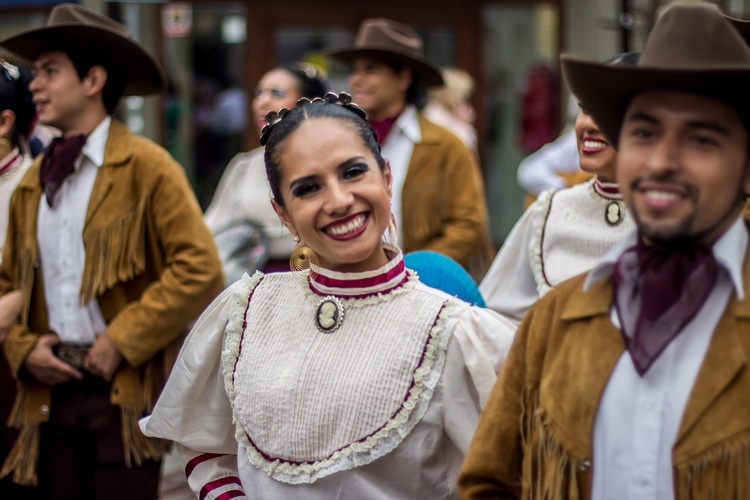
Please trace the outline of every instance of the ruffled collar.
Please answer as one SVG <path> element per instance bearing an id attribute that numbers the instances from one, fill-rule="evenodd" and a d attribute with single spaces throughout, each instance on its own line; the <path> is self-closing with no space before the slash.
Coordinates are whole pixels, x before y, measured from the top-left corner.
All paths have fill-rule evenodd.
<path id="1" fill-rule="evenodd" d="M 592 186 L 593 189 L 596 194 L 608 200 L 622 200 L 622 196 L 619 189 L 619 184 L 615 183 L 608 183 L 602 182 L 597 178 L 595 176 Z"/>
<path id="2" fill-rule="evenodd" d="M 402 252 L 394 253 L 389 253 L 390 261 L 379 269 L 356 273 L 345 273 L 332 271 L 313 265 L 308 280 L 310 290 L 315 294 L 321 296 L 333 295 L 344 298 L 363 298 L 376 295 L 385 295 L 402 286 L 409 280 L 409 274 L 405 267 Z"/>

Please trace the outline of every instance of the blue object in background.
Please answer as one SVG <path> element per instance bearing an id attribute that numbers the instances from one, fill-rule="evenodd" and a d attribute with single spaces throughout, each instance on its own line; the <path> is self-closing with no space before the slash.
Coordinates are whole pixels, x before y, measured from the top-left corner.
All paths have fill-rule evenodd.
<path id="1" fill-rule="evenodd" d="M 430 251 L 417 251 L 405 255 L 404 260 L 406 267 L 417 272 L 420 281 L 428 286 L 438 289 L 448 294 L 459 298 L 475 306 L 486 307 L 485 303 L 474 281 L 465 269 L 453 259 L 442 254 Z"/>

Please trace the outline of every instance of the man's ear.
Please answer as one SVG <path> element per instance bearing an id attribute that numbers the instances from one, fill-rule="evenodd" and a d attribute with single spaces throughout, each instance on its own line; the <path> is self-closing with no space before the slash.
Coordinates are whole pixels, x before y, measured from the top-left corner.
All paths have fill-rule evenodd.
<path id="1" fill-rule="evenodd" d="M 293 235 L 298 235 L 298 231 L 297 231 L 295 226 L 289 217 L 285 209 L 274 199 L 270 201 L 275 212 L 281 221 Z"/>
<path id="2" fill-rule="evenodd" d="M 411 68 L 403 68 L 398 75 L 399 77 L 399 83 L 398 87 L 401 92 L 407 92 L 414 79 L 414 78 Z"/>
<path id="3" fill-rule="evenodd" d="M 95 65 L 90 68 L 86 77 L 86 80 L 88 84 L 87 95 L 92 96 L 103 91 L 103 89 L 107 81 L 108 73 L 104 67 L 100 65 Z"/>

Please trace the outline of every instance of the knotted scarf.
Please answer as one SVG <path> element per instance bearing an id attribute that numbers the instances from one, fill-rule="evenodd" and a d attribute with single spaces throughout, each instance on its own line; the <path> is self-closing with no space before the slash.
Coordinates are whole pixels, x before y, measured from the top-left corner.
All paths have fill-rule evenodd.
<path id="1" fill-rule="evenodd" d="M 719 267 L 711 249 L 688 240 L 663 248 L 645 244 L 639 235 L 638 243 L 624 252 L 616 262 L 613 277 L 614 303 L 620 322 L 625 342 L 637 373 L 642 377 L 669 344 L 699 312 L 712 290 L 718 278 Z"/>
<path id="2" fill-rule="evenodd" d="M 82 135 L 78 135 L 67 138 L 55 138 L 50 144 L 45 153 L 41 164 L 40 173 L 40 182 L 45 194 L 49 206 L 53 207 L 54 199 L 61 186 L 64 181 L 74 170 L 74 165 L 76 160 L 80 154 L 86 141 L 86 136 Z"/>
<path id="3" fill-rule="evenodd" d="M 378 142 L 381 146 L 383 144 L 399 115 L 395 116 L 395 117 L 377 121 L 370 121 L 370 125 L 376 133 Z"/>

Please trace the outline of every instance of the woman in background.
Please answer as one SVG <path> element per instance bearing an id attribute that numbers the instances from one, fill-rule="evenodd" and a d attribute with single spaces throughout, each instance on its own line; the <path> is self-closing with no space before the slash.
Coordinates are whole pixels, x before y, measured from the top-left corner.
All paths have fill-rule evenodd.
<path id="1" fill-rule="evenodd" d="M 270 272 L 288 269 L 288 259 L 295 247 L 292 235 L 280 222 L 270 204 L 271 192 L 266 175 L 263 159 L 264 147 L 259 147 L 248 152 L 237 154 L 229 164 L 220 181 L 211 203 L 205 213 L 205 221 L 214 236 L 223 262 L 228 285 L 239 279 L 245 271 L 251 273 L 258 268 Z M 266 73 L 259 81 L 252 98 L 252 120 L 259 133 L 265 122 L 266 113 L 284 108 L 292 108 L 301 97 L 322 97 L 326 90 L 326 82 L 315 67 L 307 63 L 294 63 L 288 66 L 281 66 Z"/>
<path id="2" fill-rule="evenodd" d="M 474 125 L 476 113 L 471 101 L 471 97 L 474 91 L 475 83 L 473 77 L 467 72 L 457 68 L 442 68 L 441 73 L 444 84 L 439 87 L 434 87 L 429 90 L 429 99 L 424 111 L 425 115 L 430 121 L 447 129 L 457 136 L 471 149 L 477 151 L 477 137 Z"/>
<path id="3" fill-rule="evenodd" d="M 13 193 L 33 161 L 29 145 L 29 140 L 36 120 L 35 109 L 29 87 L 32 77 L 27 70 L 0 59 L 0 262 L 2 257 L 7 228 L 10 200 Z M 13 377 L 4 354 L 0 354 L 0 463 L 4 462 L 15 440 L 17 434 L 15 430 L 4 426 L 15 399 L 16 382 Z M 20 306 L 20 292 L 15 291 L 0 297 L 0 345 L 10 330 L 19 320 Z M 0 481 L 0 498 L 34 498 L 34 488 L 23 487 L 13 484 L 9 478 L 5 478 Z"/>
<path id="4" fill-rule="evenodd" d="M 591 180 L 568 188 L 543 192 L 518 221 L 503 245 L 479 287 L 488 307 L 519 325 L 531 306 L 542 296 L 559 283 L 590 269 L 617 243 L 635 228 L 634 222 L 626 212 L 615 176 L 617 154 L 585 110 L 580 110 L 575 125 L 575 130 L 581 170 L 595 176 Z M 617 65 L 636 65 L 639 53 L 623 53 L 607 62 Z"/>

